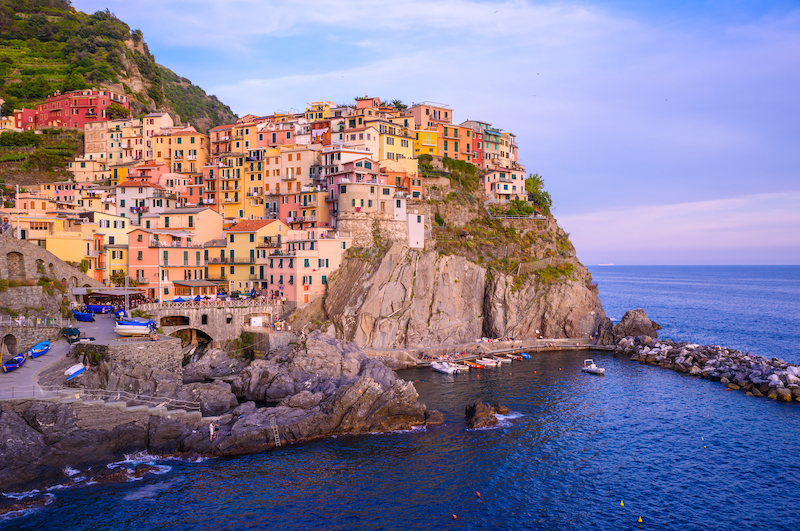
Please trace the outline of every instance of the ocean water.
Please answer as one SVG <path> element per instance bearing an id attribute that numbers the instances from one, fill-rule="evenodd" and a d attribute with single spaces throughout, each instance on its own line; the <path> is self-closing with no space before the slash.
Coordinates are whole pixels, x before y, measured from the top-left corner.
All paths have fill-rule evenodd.
<path id="1" fill-rule="evenodd" d="M 423 402 L 444 412 L 446 425 L 402 433 L 330 438 L 255 455 L 190 463 L 168 460 L 162 474 L 122 485 L 96 486 L 57 491 L 51 505 L 19 518 L 0 522 L 0 528 L 25 530 L 220 529 L 464 529 L 619 530 L 750 529 L 793 530 L 800 527 L 796 496 L 800 483 L 800 404 L 783 404 L 727 391 L 719 384 L 636 363 L 614 353 L 565 352 L 536 354 L 533 359 L 467 374 L 443 375 L 424 369 L 401 371 L 400 376 L 414 381 Z M 664 305 L 652 316 L 670 331 L 705 334 L 730 345 L 723 331 L 715 329 L 719 311 L 701 323 L 693 313 L 682 325 L 669 318 L 682 312 L 658 300 L 643 299 L 636 279 L 626 285 L 622 276 L 612 280 L 597 274 L 603 299 L 614 300 L 609 312 L 626 309 L 627 301 L 637 301 L 652 314 L 649 303 Z M 463 422 L 464 405 L 476 400 L 500 402 L 512 410 L 495 429 L 467 430 Z M 603 378 L 580 373 L 581 361 L 590 354 L 608 371 Z M 745 346 L 749 349 L 772 348 L 767 338 Z M 674 293 L 666 298 L 684 304 L 685 298 Z M 720 305 L 739 296 L 718 297 Z M 754 291 L 774 300 L 775 292 Z"/>
<path id="2" fill-rule="evenodd" d="M 658 336 L 681 341 L 691 341 L 704 345 L 721 345 L 771 358 L 775 357 L 800 364 L 800 266 L 590 266 L 589 269 L 599 286 L 600 297 L 607 315 L 616 323 L 629 309 L 644 308 L 650 318 L 662 326 Z"/>

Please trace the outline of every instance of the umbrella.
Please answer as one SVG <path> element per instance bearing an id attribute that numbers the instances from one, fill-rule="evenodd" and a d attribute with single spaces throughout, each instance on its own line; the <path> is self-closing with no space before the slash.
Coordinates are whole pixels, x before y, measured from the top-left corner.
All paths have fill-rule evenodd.
<path id="1" fill-rule="evenodd" d="M 204 298 L 199 295 L 197 295 L 194 299 L 194 301 L 200 301 Z"/>
<path id="2" fill-rule="evenodd" d="M 179 297 L 175 299 L 174 298 L 173 302 L 184 302 L 185 300 L 183 298 Z"/>

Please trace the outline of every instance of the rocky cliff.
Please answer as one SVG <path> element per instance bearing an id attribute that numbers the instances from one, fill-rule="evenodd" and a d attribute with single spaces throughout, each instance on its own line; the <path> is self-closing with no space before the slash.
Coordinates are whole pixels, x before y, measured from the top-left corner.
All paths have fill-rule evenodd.
<path id="1" fill-rule="evenodd" d="M 588 272 L 579 263 L 568 269 L 569 274 L 551 278 L 534 275 L 513 275 L 487 269 L 459 255 L 442 255 L 434 251 L 421 251 L 394 244 L 385 254 L 370 256 L 353 252 L 329 282 L 324 309 L 339 339 L 375 349 L 408 348 L 469 343 L 480 337 L 513 337 L 519 339 L 542 336 L 554 338 L 576 337 L 587 338 L 593 335 L 599 322 L 605 317 L 596 289 L 590 284 Z"/>

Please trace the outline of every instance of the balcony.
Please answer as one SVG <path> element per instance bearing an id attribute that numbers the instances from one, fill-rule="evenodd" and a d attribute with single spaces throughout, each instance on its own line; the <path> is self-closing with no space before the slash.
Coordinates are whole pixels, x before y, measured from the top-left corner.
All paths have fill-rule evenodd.
<path id="1" fill-rule="evenodd" d="M 212 205 L 216 203 L 216 200 L 212 198 L 213 199 L 204 199 L 203 202 L 204 205 Z"/>
<path id="2" fill-rule="evenodd" d="M 149 282 L 149 280 L 145 277 L 141 277 L 137 276 L 135 279 L 136 283 L 139 285 L 148 284 Z"/>
<path id="3" fill-rule="evenodd" d="M 204 244 L 201 242 L 173 241 L 166 241 L 154 239 L 149 239 L 149 247 L 164 248 L 203 248 Z"/>
<path id="4" fill-rule="evenodd" d="M 242 258 L 238 257 L 233 258 L 229 257 L 213 257 L 208 259 L 208 265 L 219 264 L 254 264 L 256 259 L 253 257 L 246 257 Z"/>
<path id="5" fill-rule="evenodd" d="M 240 178 L 234 175 L 220 175 L 220 179 L 225 180 L 235 180 Z"/>
<path id="6" fill-rule="evenodd" d="M 186 160 L 191 160 L 189 161 L 197 160 L 197 155 L 187 155 L 186 158 Z"/>
<path id="7" fill-rule="evenodd" d="M 172 155 L 172 159 L 175 160 L 181 160 L 184 158 L 183 154 L 180 154 L 176 153 Z"/>
<path id="8" fill-rule="evenodd" d="M 226 203 L 239 203 L 239 200 L 234 198 L 225 198 L 224 201 Z"/>
<path id="9" fill-rule="evenodd" d="M 183 260 L 163 261 L 159 262 L 161 267 L 202 267 L 208 264 L 203 260 L 199 261 Z"/>
<path id="10" fill-rule="evenodd" d="M 106 269 L 106 265 L 105 261 L 98 261 L 97 265 L 95 269 L 100 270 L 104 270 Z"/>
<path id="11" fill-rule="evenodd" d="M 262 281 L 268 281 L 268 278 L 265 276 L 261 276 L 256 274 L 254 275 L 249 275 L 249 280 Z"/>
<path id="12" fill-rule="evenodd" d="M 256 243 L 256 248 L 278 248 L 281 246 L 282 242 L 280 237 L 261 237 Z"/>
<path id="13" fill-rule="evenodd" d="M 99 257 L 100 255 L 100 251 L 94 250 L 89 250 L 88 252 L 87 250 L 84 256 L 91 257 Z"/>

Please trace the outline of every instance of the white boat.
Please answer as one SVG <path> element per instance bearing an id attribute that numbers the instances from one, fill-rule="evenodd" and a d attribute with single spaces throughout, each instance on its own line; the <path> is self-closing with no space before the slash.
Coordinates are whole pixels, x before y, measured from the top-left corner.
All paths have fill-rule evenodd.
<path id="1" fill-rule="evenodd" d="M 457 373 L 460 370 L 452 364 L 445 362 L 432 362 L 431 367 L 434 371 L 442 373 L 449 374 Z"/>
<path id="2" fill-rule="evenodd" d="M 64 373 L 68 377 L 67 380 L 69 380 L 80 374 L 84 372 L 86 368 L 83 364 L 77 364 L 68 368 Z"/>
<path id="3" fill-rule="evenodd" d="M 494 367 L 500 365 L 500 362 L 493 359 L 484 358 L 480 358 L 475 360 L 478 363 L 482 365 L 490 367 Z"/>
<path id="4" fill-rule="evenodd" d="M 493 359 L 500 363 L 511 363 L 512 361 L 510 358 L 495 356 L 494 355 Z"/>
<path id="5" fill-rule="evenodd" d="M 118 334 L 122 336 L 126 336 L 149 335 L 151 331 L 150 327 L 136 324 L 118 323 L 114 326 L 114 331 Z"/>
<path id="6" fill-rule="evenodd" d="M 600 375 L 604 374 L 605 369 L 597 367 L 593 360 L 594 359 L 585 359 L 583 364 L 582 371 L 592 374 Z"/>

